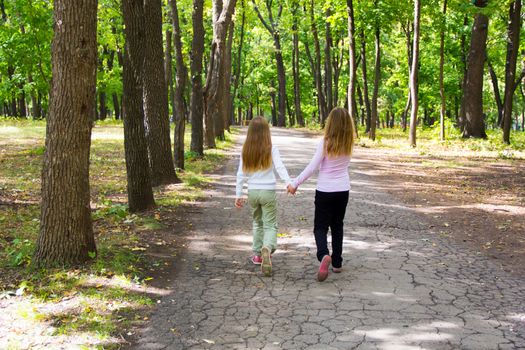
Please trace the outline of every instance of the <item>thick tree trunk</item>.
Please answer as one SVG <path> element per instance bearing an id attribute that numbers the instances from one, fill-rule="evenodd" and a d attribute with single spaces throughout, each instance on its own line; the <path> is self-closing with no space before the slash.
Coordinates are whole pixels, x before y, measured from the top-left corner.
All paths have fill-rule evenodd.
<path id="1" fill-rule="evenodd" d="M 413 39 L 412 62 L 410 78 L 410 92 L 412 105 L 411 110 L 410 119 L 409 142 L 412 147 L 416 147 L 416 133 L 419 103 L 418 98 L 418 75 L 419 69 L 418 65 L 419 61 L 419 50 L 420 28 L 420 0 L 415 0 L 414 5 L 414 32 Z"/>
<path id="2" fill-rule="evenodd" d="M 148 148 L 150 165 L 152 173 L 152 182 L 153 186 L 180 182 L 176 175 L 172 155 L 170 135 L 168 101 L 168 92 L 165 79 L 163 49 L 162 18 L 161 0 L 144 0 L 145 40 L 144 45 L 146 50 L 144 76 L 144 95 L 146 126 L 146 137 Z"/>
<path id="3" fill-rule="evenodd" d="M 483 102 L 482 98 L 483 88 L 483 77 L 484 63 L 486 56 L 486 42 L 488 30 L 488 17 L 483 14 L 476 14 L 472 32 L 470 49 L 467 62 L 467 75 L 464 94 L 463 96 L 465 109 L 465 124 L 463 132 L 463 137 L 486 138 L 485 125 L 483 110 Z"/>
<path id="4" fill-rule="evenodd" d="M 507 50 L 505 70 L 505 87 L 503 109 L 503 143 L 510 144 L 511 117 L 512 112 L 515 81 L 516 65 L 520 42 L 521 14 L 521 0 L 515 0 L 510 4 L 509 13 L 508 35 L 507 46 Z"/>
<path id="5" fill-rule="evenodd" d="M 54 36 L 52 46 L 52 85 L 49 116 L 46 133 L 46 148 L 42 173 L 42 196 L 40 222 L 40 231 L 33 261 L 36 266 L 84 263 L 96 252 L 91 216 L 89 176 L 89 161 L 93 112 L 95 108 L 97 53 L 97 0 L 54 0 Z"/>
<path id="6" fill-rule="evenodd" d="M 380 30 L 379 23 L 376 23 L 375 32 L 375 57 L 374 80 L 374 85 L 372 99 L 371 120 L 370 131 L 369 135 L 370 139 L 375 140 L 376 128 L 378 120 L 378 97 L 380 80 L 381 70 L 381 58 L 380 35 Z"/>
<path id="7" fill-rule="evenodd" d="M 232 99 L 231 103 L 233 104 L 234 99 L 239 99 L 238 92 L 239 85 L 241 81 L 242 53 L 244 41 L 245 32 L 246 12 L 244 0 L 241 0 L 242 14 L 241 20 L 240 33 L 239 44 L 237 48 L 237 52 L 235 58 L 235 62 L 234 67 L 235 67 L 233 79 L 233 90 Z M 234 120 L 234 112 L 232 107 L 230 119 Z M 241 123 L 240 117 L 238 123 Z"/>
<path id="8" fill-rule="evenodd" d="M 204 108 L 203 104 L 202 75 L 203 66 L 202 64 L 204 48 L 204 38 L 203 15 L 204 0 L 193 0 L 193 7 L 192 18 L 193 32 L 190 69 L 191 71 L 191 86 L 190 117 L 192 126 L 191 135 L 191 143 L 190 147 L 191 151 L 196 153 L 200 156 L 204 156 L 203 147 L 203 116 Z"/>
<path id="9" fill-rule="evenodd" d="M 353 0 L 347 0 L 348 24 L 349 53 L 349 71 L 350 73 L 348 91 L 348 103 L 350 116 L 355 120 L 356 118 L 356 108 L 357 106 L 355 102 L 356 75 L 357 68 L 356 63 L 356 59 L 355 32 L 355 24 L 353 4 Z"/>
<path id="10" fill-rule="evenodd" d="M 225 80 L 225 64 L 227 40 L 226 40 L 228 29 L 230 25 L 236 2 L 236 0 L 213 0 L 213 37 L 211 47 L 210 62 L 208 66 L 207 79 L 204 92 L 205 106 L 206 134 L 206 143 L 209 148 L 216 148 L 215 137 L 224 138 L 224 124 L 226 109 L 225 110 L 224 90 L 229 87 Z"/>
<path id="11" fill-rule="evenodd" d="M 184 169 L 184 148 L 185 150 L 184 140 L 186 115 L 184 93 L 187 81 L 187 70 L 182 52 L 182 47 L 181 32 L 178 12 L 177 1 L 175 0 L 170 0 L 170 3 L 172 15 L 172 20 L 174 44 L 176 67 L 176 83 L 172 98 L 173 110 L 175 122 L 174 139 L 174 158 L 175 166 L 181 169 Z"/>
<path id="12" fill-rule="evenodd" d="M 444 46 L 445 28 L 446 20 L 447 0 L 444 0 L 443 5 L 443 14 L 442 27 L 440 33 L 440 64 L 439 75 L 440 97 L 441 101 L 440 116 L 440 140 L 443 141 L 445 140 L 445 124 L 446 104 L 446 100 L 444 86 Z"/>
<path id="13" fill-rule="evenodd" d="M 133 0 L 123 0 L 122 6 L 124 25 L 125 46 L 123 58 L 123 94 L 122 101 L 123 109 L 125 157 L 126 161 L 128 202 L 130 212 L 134 212 L 146 210 L 155 206 L 152 188 L 144 121 L 145 120 L 143 102 L 143 80 L 145 56 L 144 10 L 143 3 Z"/>

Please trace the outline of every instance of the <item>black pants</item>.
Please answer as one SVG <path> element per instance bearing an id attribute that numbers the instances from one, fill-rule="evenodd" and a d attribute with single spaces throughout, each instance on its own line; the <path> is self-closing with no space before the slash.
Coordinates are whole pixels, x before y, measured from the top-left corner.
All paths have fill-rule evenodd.
<path id="1" fill-rule="evenodd" d="M 316 191 L 315 200 L 314 232 L 317 248 L 317 257 L 320 262 L 324 256 L 329 254 L 327 243 L 327 235 L 329 227 L 332 235 L 332 266 L 338 268 L 342 266 L 343 224 L 344 219 L 349 196 L 349 191 L 335 192 L 326 192 Z"/>

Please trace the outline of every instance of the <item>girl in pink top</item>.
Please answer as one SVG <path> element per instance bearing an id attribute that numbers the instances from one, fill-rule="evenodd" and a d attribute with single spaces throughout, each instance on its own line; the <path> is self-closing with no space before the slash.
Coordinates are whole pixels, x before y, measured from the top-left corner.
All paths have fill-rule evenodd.
<path id="1" fill-rule="evenodd" d="M 347 110 L 343 108 L 334 108 L 327 118 L 324 137 L 319 143 L 315 154 L 309 164 L 301 173 L 288 187 L 288 192 L 294 194 L 297 188 L 311 176 L 315 171 L 319 169 L 315 199 L 314 233 L 317 249 L 317 257 L 320 262 L 318 274 L 318 281 L 324 281 L 327 277 L 330 264 L 332 264 L 333 272 L 337 273 L 341 272 L 342 263 L 343 223 L 349 196 L 350 184 L 348 169 L 353 148 L 355 133 L 354 123 Z M 327 243 L 327 235 L 329 227 L 332 235 L 332 254 L 330 255 Z"/>

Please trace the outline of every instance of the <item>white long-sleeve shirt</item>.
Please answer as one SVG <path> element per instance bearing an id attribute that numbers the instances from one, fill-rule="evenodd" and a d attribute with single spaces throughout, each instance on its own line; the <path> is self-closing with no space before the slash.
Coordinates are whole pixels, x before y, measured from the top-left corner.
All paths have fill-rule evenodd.
<path id="1" fill-rule="evenodd" d="M 272 166 L 268 169 L 251 173 L 244 173 L 243 170 L 242 155 L 241 155 L 237 172 L 236 191 L 236 197 L 240 198 L 242 195 L 243 186 L 246 181 L 248 185 L 248 189 L 252 189 L 275 190 L 276 186 L 276 178 L 274 172 L 275 169 L 281 179 L 286 182 L 286 186 L 291 183 L 289 175 L 281 159 L 279 150 L 276 146 L 272 146 Z"/>
<path id="2" fill-rule="evenodd" d="M 350 161 L 350 156 L 327 157 L 324 148 L 324 138 L 319 141 L 315 154 L 309 164 L 292 183 L 292 187 L 296 188 L 308 179 L 315 171 L 319 170 L 317 182 L 317 190 L 323 192 L 332 192 L 347 191 L 351 188 L 348 170 Z"/>

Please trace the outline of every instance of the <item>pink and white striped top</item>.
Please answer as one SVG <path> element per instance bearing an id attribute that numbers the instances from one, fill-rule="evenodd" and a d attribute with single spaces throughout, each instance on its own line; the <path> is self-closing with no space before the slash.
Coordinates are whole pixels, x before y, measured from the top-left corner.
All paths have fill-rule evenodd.
<path id="1" fill-rule="evenodd" d="M 348 170 L 350 160 L 350 156 L 327 157 L 324 150 L 324 138 L 322 138 L 317 147 L 316 152 L 309 164 L 301 173 L 298 177 L 293 180 L 292 185 L 295 189 L 296 188 L 303 183 L 318 169 L 317 190 L 323 192 L 337 192 L 350 190 L 350 180 Z"/>

